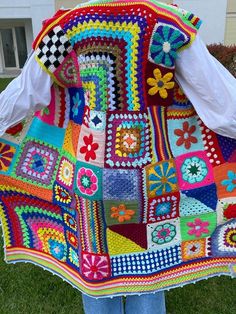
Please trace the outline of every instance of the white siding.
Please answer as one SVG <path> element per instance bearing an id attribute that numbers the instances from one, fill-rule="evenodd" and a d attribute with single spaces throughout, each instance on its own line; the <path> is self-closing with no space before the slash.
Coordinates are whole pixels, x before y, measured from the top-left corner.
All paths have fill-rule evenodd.
<path id="1" fill-rule="evenodd" d="M 200 33 L 203 39 L 207 44 L 214 43 L 224 43 L 225 29 L 226 20 L 227 0 L 197 0 L 177 0 L 173 1 L 181 7 L 185 9 L 190 11 L 200 17 L 203 22 L 202 27 L 201 25 Z"/>

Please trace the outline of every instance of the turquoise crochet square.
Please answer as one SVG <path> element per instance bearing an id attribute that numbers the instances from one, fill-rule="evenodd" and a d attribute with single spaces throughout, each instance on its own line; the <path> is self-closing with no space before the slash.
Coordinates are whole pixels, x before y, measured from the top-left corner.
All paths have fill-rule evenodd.
<path id="1" fill-rule="evenodd" d="M 27 136 L 28 136 L 52 145 L 58 148 L 62 148 L 65 134 L 65 130 L 64 128 L 60 128 L 56 126 L 48 125 L 50 124 L 45 123 L 36 117 L 33 120 L 31 125 L 28 131 Z"/>
<path id="2" fill-rule="evenodd" d="M 168 132 L 169 140 L 172 152 L 174 157 L 176 157 L 189 152 L 204 150 L 204 146 L 201 132 L 196 115 L 191 117 L 182 119 L 168 119 Z"/>
<path id="3" fill-rule="evenodd" d="M 76 166 L 75 179 L 74 183 L 75 193 L 82 197 L 86 199 L 93 200 L 102 200 L 102 168 L 97 167 L 90 164 L 85 163 L 78 161 L 77 160 Z"/>

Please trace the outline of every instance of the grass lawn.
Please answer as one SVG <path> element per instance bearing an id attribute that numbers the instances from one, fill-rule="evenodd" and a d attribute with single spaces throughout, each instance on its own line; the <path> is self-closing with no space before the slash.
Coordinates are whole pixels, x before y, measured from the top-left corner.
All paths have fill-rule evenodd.
<path id="1" fill-rule="evenodd" d="M 36 266 L 29 264 L 20 263 L 8 265 L 3 260 L 3 243 L 0 229 L 0 314 L 81 314 L 83 313 L 80 293 L 75 289 L 58 277 Z M 166 293 L 167 313 L 170 314 L 232 314 L 236 313 L 236 280 L 226 277 L 217 277 L 194 284 L 172 290 Z M 0 79 L 0 90 L 4 88 L 11 79 Z M 158 314 L 158 309 L 149 314 Z"/>
<path id="2" fill-rule="evenodd" d="M 0 92 L 9 84 L 12 79 L 13 78 L 0 78 Z"/>

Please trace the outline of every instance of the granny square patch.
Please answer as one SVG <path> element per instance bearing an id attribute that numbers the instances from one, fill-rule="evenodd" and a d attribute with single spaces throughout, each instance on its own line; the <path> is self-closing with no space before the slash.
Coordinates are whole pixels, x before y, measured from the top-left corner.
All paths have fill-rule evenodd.
<path id="1" fill-rule="evenodd" d="M 213 184 L 214 180 L 212 167 L 204 151 L 196 151 L 198 152 L 193 152 L 181 155 L 175 159 L 177 171 L 179 187 L 181 190 L 185 190 L 197 188 L 208 185 Z"/>
<path id="2" fill-rule="evenodd" d="M 139 202 L 135 200 L 131 201 L 125 200 L 106 200 L 102 203 L 104 203 L 105 217 L 107 226 L 108 225 L 123 224 L 138 223 L 140 220 L 140 207 Z"/>
<path id="3" fill-rule="evenodd" d="M 152 62 L 159 64 L 165 67 L 170 67 L 168 68 L 174 67 L 176 56 L 177 58 L 177 51 L 188 39 L 186 35 L 174 26 L 164 23 L 159 22 L 155 25 L 150 42 L 149 53 L 148 59 Z"/>
<path id="4" fill-rule="evenodd" d="M 180 243 L 181 242 L 180 229 L 179 222 L 179 218 L 175 218 L 177 219 L 166 220 L 168 221 L 163 221 L 147 225 L 147 229 L 148 249 L 151 250 L 159 250 L 164 248 L 162 247 L 170 247 Z"/>
<path id="5" fill-rule="evenodd" d="M 109 256 L 106 254 L 95 254 L 87 252 L 82 252 L 82 258 L 81 262 L 82 268 L 82 275 L 92 281 L 99 281 L 104 279 L 110 277 L 111 273 L 110 262 Z"/>
<path id="6" fill-rule="evenodd" d="M 233 163 L 226 163 L 214 168 L 214 174 L 215 180 L 217 187 L 217 193 L 219 198 L 233 197 L 236 196 L 236 168 L 236 164 L 235 162 Z"/>
<path id="7" fill-rule="evenodd" d="M 175 192 L 178 190 L 176 170 L 175 165 L 173 160 L 171 159 L 172 160 L 168 160 L 161 162 L 156 163 L 146 167 L 145 166 L 144 173 L 146 177 L 147 194 L 148 198 L 154 198 L 154 197 L 163 195 L 169 193 Z"/>
<path id="8" fill-rule="evenodd" d="M 103 200 L 118 200 L 122 199 L 127 200 L 140 200 L 140 183 L 141 179 L 140 176 L 140 172 L 136 169 L 129 170 L 127 169 L 107 169 L 105 168 L 103 172 Z"/>
<path id="9" fill-rule="evenodd" d="M 191 216 L 181 217 L 180 220 L 181 236 L 183 241 L 194 240 L 211 236 L 216 227 L 216 214 L 215 212 L 213 213 L 208 213 L 196 216 Z"/>
<path id="10" fill-rule="evenodd" d="M 105 131 L 96 131 L 88 128 L 84 125 L 82 125 L 79 137 L 79 140 L 77 150 L 77 159 L 80 161 L 85 162 L 89 164 L 94 165 L 101 167 L 105 166 L 104 165 L 104 160 L 105 138 Z"/>
<path id="11" fill-rule="evenodd" d="M 148 223 L 152 223 L 157 222 L 163 220 L 177 218 L 179 215 L 179 192 L 175 192 L 175 193 L 168 194 L 161 196 L 153 198 L 148 199 L 147 220 Z"/>
<path id="12" fill-rule="evenodd" d="M 64 206 L 71 206 L 73 200 L 73 196 L 71 192 L 72 191 L 67 190 L 67 189 L 56 182 L 55 181 L 53 188 L 53 203 Z"/>
<path id="13" fill-rule="evenodd" d="M 105 130 L 106 124 L 106 113 L 101 111 L 94 110 L 90 110 L 89 118 L 88 120 L 88 124 L 89 128 L 96 130 L 100 130 L 101 131 Z"/>
<path id="14" fill-rule="evenodd" d="M 236 220 L 234 219 L 230 221 L 229 221 L 223 225 L 218 226 L 212 236 L 212 254 L 215 256 L 226 256 L 224 255 L 235 256 L 236 254 Z"/>
<path id="15" fill-rule="evenodd" d="M 105 167 L 118 168 L 134 168 L 149 164 L 151 162 L 150 141 L 150 129 L 149 124 L 148 117 L 146 113 L 140 113 L 118 113 L 114 114 L 112 113 L 108 115 L 107 124 L 107 134 L 105 154 Z"/>
<path id="16" fill-rule="evenodd" d="M 10 142 L 1 139 L 0 144 L 0 173 L 6 174 L 10 172 L 13 165 L 15 153 L 16 153 L 17 147 L 16 145 Z"/>
<path id="17" fill-rule="evenodd" d="M 76 166 L 75 182 L 74 184 L 75 192 L 79 195 L 87 199 L 94 200 L 101 200 L 102 198 L 102 169 L 98 167 L 77 161 Z"/>
<path id="18" fill-rule="evenodd" d="M 42 143 L 28 138 L 24 145 L 18 153 L 17 158 L 16 165 L 14 169 L 15 176 L 33 184 L 44 186 L 51 187 L 57 168 L 59 152 L 51 146 L 43 144 Z"/>
<path id="19" fill-rule="evenodd" d="M 207 256 L 207 238 L 203 238 L 203 239 L 187 241 L 183 241 L 181 246 L 182 252 L 182 257 L 183 261 L 187 261 L 200 258 L 203 258 Z"/>
<path id="20" fill-rule="evenodd" d="M 236 197 L 226 197 L 228 198 L 223 198 L 218 200 L 217 209 L 216 208 L 217 216 L 217 224 L 221 224 L 231 219 L 236 219 Z"/>
<path id="21" fill-rule="evenodd" d="M 55 27 L 49 32 L 47 34 L 42 40 L 35 52 L 40 61 L 49 71 L 53 73 L 59 66 L 63 61 L 68 54 L 72 51 L 72 47 L 69 41 L 61 27 L 57 25 L 56 27 Z"/>
<path id="22" fill-rule="evenodd" d="M 204 146 L 202 141 L 200 128 L 198 122 L 196 115 L 191 117 L 182 119 L 168 119 L 168 136 L 172 152 L 175 157 L 189 152 L 196 151 L 204 150 Z"/>
<path id="23" fill-rule="evenodd" d="M 75 168 L 75 162 L 71 161 L 71 160 L 64 156 L 63 155 L 60 161 L 57 174 L 56 179 L 61 185 L 69 189 L 72 189 L 73 187 L 74 178 Z"/>
<path id="24" fill-rule="evenodd" d="M 68 91 L 69 91 L 70 103 L 70 119 L 74 121 L 76 123 L 81 125 L 83 121 L 84 109 L 85 105 L 84 94 L 83 88 L 69 88 Z"/>

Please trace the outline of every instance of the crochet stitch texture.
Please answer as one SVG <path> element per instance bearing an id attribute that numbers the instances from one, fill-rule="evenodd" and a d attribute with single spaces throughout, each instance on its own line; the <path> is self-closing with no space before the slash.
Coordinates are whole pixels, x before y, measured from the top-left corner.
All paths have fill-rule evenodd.
<path id="1" fill-rule="evenodd" d="M 175 61 L 180 50 L 185 49 L 193 42 L 201 22 L 196 16 L 180 9 L 152 0 L 146 1 L 98 1 L 81 5 L 71 10 L 61 10 L 45 24 L 33 45 L 38 62 L 54 81 L 51 91 L 51 101 L 48 107 L 9 130 L 0 140 L 0 215 L 4 234 L 6 262 L 26 261 L 34 263 L 58 275 L 83 292 L 96 297 L 127 294 L 138 294 L 168 289 L 220 274 L 233 275 L 236 270 L 236 141 L 216 134 L 205 126 L 175 80 Z"/>

